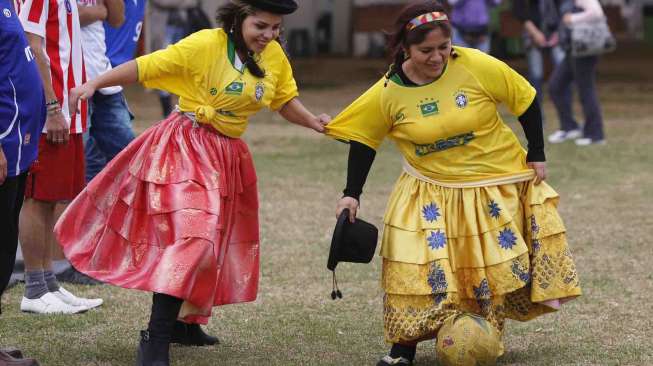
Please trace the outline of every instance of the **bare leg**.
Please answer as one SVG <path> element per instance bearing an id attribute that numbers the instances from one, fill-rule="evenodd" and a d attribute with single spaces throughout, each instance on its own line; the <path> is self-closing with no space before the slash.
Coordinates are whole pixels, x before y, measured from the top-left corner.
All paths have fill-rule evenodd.
<path id="1" fill-rule="evenodd" d="M 51 265 L 51 251 L 47 241 L 49 224 L 52 220 L 54 212 L 54 204 L 52 203 L 26 198 L 22 209 L 19 222 L 19 236 L 25 264 L 25 271 L 34 271 L 46 269 L 43 264 Z"/>
<path id="2" fill-rule="evenodd" d="M 48 243 L 48 247 L 51 248 L 51 252 L 50 263 L 44 263 L 44 268 L 52 268 L 52 260 L 61 260 L 66 259 L 60 246 L 53 233 L 55 225 L 59 218 L 65 210 L 69 203 L 67 202 L 65 203 L 57 203 L 54 208 L 54 212 L 51 223 L 48 223 L 48 227 L 46 229 L 49 234 L 46 238 Z"/>

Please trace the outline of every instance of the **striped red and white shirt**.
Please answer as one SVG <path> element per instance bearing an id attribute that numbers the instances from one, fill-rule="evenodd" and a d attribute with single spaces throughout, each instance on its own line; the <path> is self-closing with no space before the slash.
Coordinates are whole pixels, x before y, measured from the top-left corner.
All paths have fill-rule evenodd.
<path id="1" fill-rule="evenodd" d="M 78 111 L 69 111 L 68 102 L 68 95 L 71 89 L 82 84 L 86 81 L 86 72 L 83 58 L 81 32 L 76 1 L 72 0 L 19 0 L 19 16 L 25 31 L 44 38 L 44 51 L 49 60 L 52 84 L 54 92 L 61 105 L 62 111 L 69 125 L 71 134 L 83 133 L 86 129 L 87 121 L 87 101 L 81 102 Z"/>

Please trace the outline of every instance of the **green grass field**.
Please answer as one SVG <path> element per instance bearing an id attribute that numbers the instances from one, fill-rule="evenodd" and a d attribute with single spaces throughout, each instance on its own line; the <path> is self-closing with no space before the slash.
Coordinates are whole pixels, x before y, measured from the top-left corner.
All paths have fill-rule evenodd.
<path id="1" fill-rule="evenodd" d="M 383 341 L 379 257 L 368 265 L 340 264 L 337 276 L 345 299 L 335 302 L 330 299 L 331 274 L 326 268 L 327 251 L 335 219 L 334 208 L 344 184 L 347 146 L 281 121 L 278 116 L 263 112 L 254 119 L 246 135 L 258 168 L 261 208 L 261 285 L 257 302 L 216 308 L 207 330 L 220 337 L 222 344 L 208 348 L 171 348 L 173 365 L 373 365 L 389 348 Z M 570 143 L 548 147 L 549 182 L 561 195 L 560 211 L 566 223 L 571 247 L 577 263 L 584 295 L 558 312 L 527 323 L 509 322 L 506 328 L 506 353 L 499 363 L 505 365 L 653 365 L 653 329 L 651 297 L 653 293 L 653 247 L 651 243 L 653 191 L 653 85 L 651 75 L 632 73 L 633 65 L 645 66 L 643 61 L 600 68 L 600 92 L 609 144 L 579 149 Z M 0 346 L 18 346 L 45 366 L 133 365 L 139 330 L 146 326 L 151 294 L 108 286 L 94 287 L 68 286 L 75 294 L 106 299 L 103 308 L 76 316 L 34 316 L 18 311 L 23 285 L 11 289 L 2 299 L 5 312 L 0 319 Z M 319 82 L 312 71 L 305 71 L 303 101 L 314 111 L 335 114 L 370 84 L 374 68 L 361 67 L 352 84 Z M 400 170 L 400 158 L 393 146 L 387 142 L 378 154 L 363 196 L 360 216 L 380 226 L 387 197 Z M 139 131 L 151 123 L 158 111 L 155 97 L 132 88 L 129 100 L 139 119 L 136 126 Z M 416 365 L 436 365 L 433 341 L 419 345 Z M 557 124 L 551 104 L 545 104 L 549 133 Z M 522 134 L 514 118 L 507 116 L 508 123 Z M 313 70 L 310 63 L 303 70 Z"/>

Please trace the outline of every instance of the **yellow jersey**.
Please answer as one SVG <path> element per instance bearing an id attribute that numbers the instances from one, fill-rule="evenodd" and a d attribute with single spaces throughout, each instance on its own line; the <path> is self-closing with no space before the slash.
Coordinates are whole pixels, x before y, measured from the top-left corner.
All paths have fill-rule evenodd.
<path id="1" fill-rule="evenodd" d="M 165 90 L 180 96 L 179 107 L 181 111 L 195 113 L 198 121 L 209 124 L 225 135 L 234 138 L 241 136 L 245 131 L 249 117 L 264 107 L 277 110 L 298 95 L 296 83 L 293 77 L 291 66 L 279 42 L 273 41 L 256 57 L 259 65 L 265 72 L 265 78 L 258 78 L 250 74 L 239 60 L 233 43 L 222 28 L 199 31 L 165 49 L 137 58 L 138 78 L 146 87 Z"/>
<path id="2" fill-rule="evenodd" d="M 396 74 L 389 80 L 382 78 L 327 125 L 327 135 L 343 141 L 355 140 L 376 150 L 386 136 L 394 140 L 399 150 L 410 165 L 426 177 L 442 182 L 477 182 L 518 175 L 528 174 L 530 170 L 526 164 L 526 154 L 513 132 L 503 121 L 497 109 L 499 103 L 504 103 L 512 113 L 519 116 L 525 112 L 535 98 L 535 89 L 520 75 L 503 62 L 474 49 L 455 47 L 456 57 L 450 57 L 442 75 L 436 80 L 428 84 L 419 86 L 406 86 Z"/>

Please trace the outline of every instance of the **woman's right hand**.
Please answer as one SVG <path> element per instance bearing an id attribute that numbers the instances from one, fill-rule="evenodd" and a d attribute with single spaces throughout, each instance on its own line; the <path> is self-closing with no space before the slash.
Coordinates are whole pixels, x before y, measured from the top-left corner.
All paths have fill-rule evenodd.
<path id="1" fill-rule="evenodd" d="M 352 197 L 346 196 L 340 199 L 337 204 L 336 213 L 336 218 L 338 218 L 344 209 L 349 209 L 349 219 L 351 223 L 354 223 L 357 212 L 359 205 L 359 201 Z"/>
<path id="2" fill-rule="evenodd" d="M 72 89 L 69 94 L 69 110 L 71 115 L 78 110 L 78 104 L 80 100 L 86 100 L 92 97 L 96 90 L 95 85 L 91 82 L 87 82 L 80 86 Z"/>

